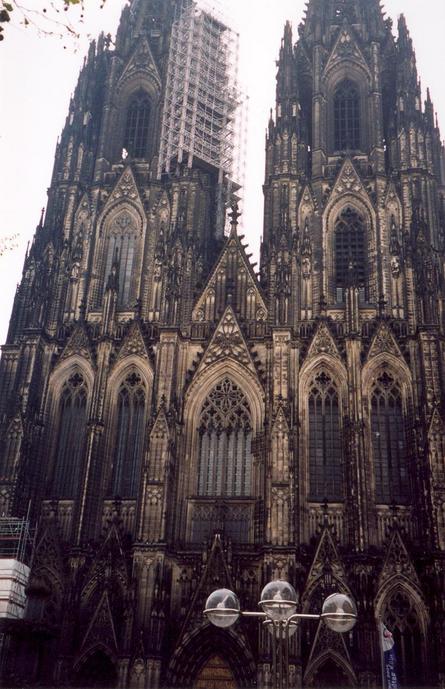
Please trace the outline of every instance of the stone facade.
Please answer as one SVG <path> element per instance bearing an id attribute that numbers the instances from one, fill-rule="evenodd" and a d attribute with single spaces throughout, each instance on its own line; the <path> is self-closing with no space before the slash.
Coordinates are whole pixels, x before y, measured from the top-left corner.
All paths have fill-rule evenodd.
<path id="1" fill-rule="evenodd" d="M 276 576 L 293 582 L 303 611 L 317 613 L 325 596 L 337 589 L 355 596 L 360 618 L 354 633 L 334 636 L 323 625 L 307 624 L 292 639 L 290 657 L 292 686 L 377 686 L 381 680 L 377 625 L 381 618 L 393 631 L 398 649 L 401 684 L 445 686 L 445 173 L 443 152 L 430 95 L 422 105 L 414 51 L 402 16 L 395 37 L 376 0 L 311 0 L 294 46 L 290 24 L 285 27 L 278 65 L 276 110 L 269 123 L 266 144 L 265 217 L 259 276 L 237 231 L 238 210 L 233 209 L 230 235 L 222 242 L 214 234 L 216 176 L 197 159 L 158 179 L 156 156 L 174 0 L 135 0 L 123 14 L 115 45 L 101 37 L 86 59 L 57 150 L 47 209 L 25 261 L 1 361 L 1 513 L 29 517 L 38 526 L 25 620 L 3 625 L 2 670 L 4 681 L 144 688 L 271 685 L 271 638 L 256 622 L 239 623 L 231 632 L 209 627 L 201 612 L 212 589 L 223 586 L 237 590 L 244 608 L 255 609 L 263 585 Z M 137 119 L 147 116 L 144 157 L 120 156 L 141 132 Z"/>

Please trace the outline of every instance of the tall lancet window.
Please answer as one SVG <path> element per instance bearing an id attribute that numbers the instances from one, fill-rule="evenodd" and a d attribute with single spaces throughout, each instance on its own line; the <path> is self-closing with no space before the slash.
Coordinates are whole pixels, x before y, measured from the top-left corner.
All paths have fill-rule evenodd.
<path id="1" fill-rule="evenodd" d="M 341 422 L 338 390 L 334 382 L 326 372 L 322 371 L 314 379 L 310 389 L 309 400 L 309 485 L 310 500 L 321 501 L 327 500 L 333 502 L 344 500 L 344 479 L 343 458 L 341 436 Z"/>
<path id="2" fill-rule="evenodd" d="M 117 433 L 114 448 L 114 459 L 112 481 L 112 495 L 124 498 L 136 498 L 139 486 L 144 446 L 145 409 L 146 405 L 146 391 L 142 379 L 138 373 L 132 372 L 125 380 L 119 389 L 117 405 Z"/>
<path id="3" fill-rule="evenodd" d="M 351 80 L 344 80 L 337 88 L 334 95 L 334 147 L 336 151 L 355 150 L 360 149 L 360 134 L 361 130 L 360 111 L 360 95 L 357 87 Z"/>
<path id="4" fill-rule="evenodd" d="M 378 378 L 372 394 L 371 403 L 371 426 L 376 498 L 377 503 L 388 504 L 394 502 L 403 504 L 408 502 L 410 498 L 409 481 L 407 458 L 407 447 L 404 416 L 401 392 L 399 387 L 393 378 L 386 371 Z"/>
<path id="5" fill-rule="evenodd" d="M 230 497 L 247 496 L 251 495 L 251 481 L 252 465 L 251 447 L 252 435 L 251 416 L 248 401 L 239 387 L 231 380 L 226 378 L 211 391 L 202 407 L 199 431 L 200 437 L 198 481 L 198 495 L 203 496 L 226 496 Z"/>
<path id="6" fill-rule="evenodd" d="M 128 106 L 126 123 L 124 141 L 124 147 L 132 158 L 143 158 L 147 156 L 148 133 L 150 117 L 150 100 L 145 92 L 140 91 L 131 98 Z"/>
<path id="7" fill-rule="evenodd" d="M 86 426 L 87 400 L 88 392 L 84 377 L 77 371 L 69 379 L 63 387 L 60 398 L 59 415 L 57 434 L 57 446 L 54 469 L 52 492 L 55 498 L 64 499 L 75 499 L 80 483 L 86 437 Z"/>
<path id="8" fill-rule="evenodd" d="M 118 267 L 118 299 L 117 304 L 120 309 L 133 308 L 137 298 L 136 287 L 135 265 L 140 247 L 140 232 L 133 218 L 126 210 L 115 217 L 107 231 L 104 250 L 105 254 L 103 281 L 104 293 L 107 286 L 109 277 L 115 262 Z"/>
<path id="9" fill-rule="evenodd" d="M 344 298 L 344 289 L 349 285 L 353 284 L 359 287 L 362 301 L 367 300 L 366 261 L 366 239 L 365 224 L 362 217 L 353 209 L 348 207 L 344 210 L 336 221 L 335 230 L 335 276 L 336 298 L 337 302 L 342 302 Z"/>

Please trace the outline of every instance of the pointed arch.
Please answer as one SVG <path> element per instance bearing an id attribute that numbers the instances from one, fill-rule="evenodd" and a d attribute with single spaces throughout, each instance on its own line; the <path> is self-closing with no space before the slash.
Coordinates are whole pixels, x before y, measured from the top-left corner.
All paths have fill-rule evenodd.
<path id="1" fill-rule="evenodd" d="M 204 368 L 195 378 L 186 393 L 183 415 L 185 426 L 185 442 L 181 450 L 181 460 L 185 469 L 179 474 L 184 478 L 178 487 L 181 500 L 181 510 L 178 514 L 178 527 L 189 541 L 200 543 L 211 535 L 215 529 L 224 530 L 234 541 L 247 543 L 253 541 L 253 509 L 260 490 L 260 464 L 254 461 L 255 439 L 262 430 L 264 417 L 264 392 L 258 379 L 252 371 L 232 359 L 222 359 Z"/>
<path id="2" fill-rule="evenodd" d="M 362 372 L 363 403 L 365 412 L 367 455 L 370 463 L 369 468 L 376 504 L 387 505 L 394 503 L 402 505 L 411 503 L 412 487 L 415 483 L 410 460 L 410 453 L 412 425 L 412 380 L 410 371 L 403 359 L 387 352 L 383 352 L 367 362 Z"/>
<path id="3" fill-rule="evenodd" d="M 171 687 L 189 687 L 193 686 L 201 670 L 213 656 L 218 655 L 227 663 L 236 681 L 236 687 L 252 687 L 257 678 L 256 665 L 251 651 L 244 638 L 237 634 L 232 630 L 220 630 L 210 625 L 206 624 L 185 635 L 176 648 L 171 659 L 167 673 L 167 685 Z"/>
<path id="4" fill-rule="evenodd" d="M 250 496 L 252 492 L 251 478 L 252 474 L 252 455 L 251 451 L 252 433 L 252 426 L 249 402 L 240 387 L 230 377 L 225 377 L 212 389 L 206 398 L 201 410 L 199 422 L 198 477 L 198 497 L 235 497 Z"/>
<path id="5" fill-rule="evenodd" d="M 101 221 L 98 246 L 95 263 L 99 280 L 94 297 L 94 301 L 96 309 L 101 306 L 108 279 L 111 273 L 113 265 L 117 263 L 118 273 L 118 292 L 117 307 L 121 310 L 129 310 L 133 308 L 139 292 L 140 278 L 140 273 L 143 251 L 144 223 L 139 210 L 132 203 L 124 202 L 110 208 Z"/>
<path id="6" fill-rule="evenodd" d="M 361 113 L 360 92 L 356 83 L 348 78 L 344 78 L 336 87 L 333 96 L 334 128 L 334 151 L 348 151 L 360 149 L 361 139 L 362 118 Z"/>
<path id="7" fill-rule="evenodd" d="M 232 379 L 243 391 L 249 400 L 252 417 L 252 427 L 255 433 L 261 431 L 264 421 L 264 390 L 256 375 L 233 359 L 221 359 L 203 370 L 200 374 L 193 379 L 186 393 L 184 409 L 184 416 L 188 418 L 192 417 L 197 418 L 206 397 L 214 386 L 226 375 Z"/>
<path id="8" fill-rule="evenodd" d="M 137 498 L 140 486 L 144 456 L 147 440 L 147 424 L 151 403 L 153 383 L 153 371 L 147 359 L 135 355 L 125 357 L 115 365 L 108 381 L 105 414 L 109 430 L 105 442 L 105 453 L 106 459 L 103 478 L 104 493 L 110 497 L 118 496 L 127 500 L 133 500 Z"/>
<path id="9" fill-rule="evenodd" d="M 134 92 L 129 99 L 127 104 L 125 126 L 123 141 L 123 146 L 132 158 L 145 158 L 148 154 L 148 141 L 150 121 L 152 112 L 152 105 L 151 100 L 147 92 L 141 88 Z"/>
<path id="10" fill-rule="evenodd" d="M 300 435 L 300 456 L 305 459 L 301 463 L 300 483 L 303 501 L 338 503 L 343 503 L 345 491 L 345 474 L 342 423 L 345 413 L 347 397 L 347 375 L 342 362 L 332 356 L 324 355 L 316 357 L 301 368 L 299 384 L 299 410 L 301 427 L 305 430 Z"/>
<path id="11" fill-rule="evenodd" d="M 354 194 L 346 190 L 341 196 L 333 196 L 326 207 L 323 216 L 323 251 L 325 258 L 325 269 L 323 279 L 323 288 L 331 303 L 338 303 L 337 287 L 343 290 L 344 284 L 337 284 L 338 270 L 344 264 L 347 268 L 351 259 L 354 264 L 354 269 L 358 274 L 363 289 L 362 298 L 371 301 L 377 301 L 377 273 L 375 263 L 371 258 L 376 255 L 376 215 L 368 196 L 362 193 Z M 351 175 L 357 175 L 351 162 Z M 342 252 L 340 257 L 336 255 L 338 251 Z M 351 237 L 354 242 L 350 247 Z M 346 271 L 343 266 L 342 275 Z M 341 178 L 337 183 L 341 185 Z"/>
<path id="12" fill-rule="evenodd" d="M 331 649 L 320 654 L 315 660 L 311 662 L 304 674 L 304 687 L 316 687 L 321 689 L 324 687 L 353 687 L 357 686 L 357 679 L 350 663 L 338 653 Z"/>
<path id="13" fill-rule="evenodd" d="M 421 686 L 427 684 L 428 665 L 427 640 L 430 622 L 429 615 L 421 594 L 414 585 L 403 576 L 394 575 L 377 594 L 375 606 L 377 622 L 383 622 L 393 635 L 397 648 L 398 677 L 403 686 Z"/>
<path id="14" fill-rule="evenodd" d="M 76 498 L 80 484 L 83 468 L 84 453 L 86 445 L 87 427 L 91 397 L 94 381 L 94 372 L 90 363 L 80 355 L 72 355 L 58 365 L 50 376 L 47 409 L 48 420 L 46 442 L 48 448 L 49 466 L 46 474 L 50 479 L 47 487 L 48 497 L 71 500 Z"/>

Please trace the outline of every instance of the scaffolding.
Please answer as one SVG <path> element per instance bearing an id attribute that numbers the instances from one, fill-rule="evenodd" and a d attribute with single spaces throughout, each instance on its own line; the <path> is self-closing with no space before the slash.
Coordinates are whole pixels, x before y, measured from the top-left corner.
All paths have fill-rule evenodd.
<path id="1" fill-rule="evenodd" d="M 216 172 L 218 180 L 217 218 L 217 235 L 221 236 L 224 232 L 225 210 L 231 199 L 233 191 L 240 188 L 243 182 L 247 117 L 247 100 L 241 92 L 238 82 L 239 35 L 225 23 L 216 7 L 203 0 L 177 0 L 172 28 L 162 120 L 159 158 L 158 177 L 170 172 L 179 164 L 186 164 L 191 168 L 197 159 Z"/>
<path id="2" fill-rule="evenodd" d="M 29 527 L 29 522 L 25 519 L 1 517 L 0 522 L 0 618 L 21 619 L 24 614 L 26 603 L 26 596 L 25 592 L 29 577 L 33 543 Z"/>

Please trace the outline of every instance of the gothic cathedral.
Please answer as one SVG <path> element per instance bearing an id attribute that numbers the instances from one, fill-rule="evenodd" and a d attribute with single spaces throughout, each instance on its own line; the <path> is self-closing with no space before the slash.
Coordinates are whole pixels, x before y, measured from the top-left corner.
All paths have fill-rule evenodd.
<path id="1" fill-rule="evenodd" d="M 120 689 L 270 687 L 271 636 L 254 621 L 240 622 L 229 632 L 211 627 L 202 614 L 205 599 L 215 587 L 236 590 L 244 609 L 256 610 L 261 589 L 271 578 L 286 578 L 297 588 L 300 611 L 319 612 L 322 600 L 335 589 L 355 597 L 360 618 L 354 632 L 337 636 L 318 623 L 307 624 L 292 638 L 289 663 L 292 687 L 378 686 L 381 678 L 377 624 L 382 619 L 395 636 L 401 685 L 445 687 L 445 158 L 430 94 L 423 103 L 413 47 L 403 16 L 395 32 L 377 0 L 310 0 L 295 43 L 289 22 L 285 27 L 278 62 L 276 105 L 267 129 L 264 227 L 259 274 L 254 269 L 238 229 L 238 211 L 234 202 L 226 235 L 216 230 L 220 174 L 197 156 L 158 173 L 168 55 L 175 48 L 172 25 L 176 0 L 133 0 L 123 13 L 115 42 L 101 36 L 86 58 L 57 149 L 47 206 L 26 259 L 1 360 L 1 442 L 0 497 L 2 515 L 27 516 L 37 530 L 24 619 L 1 622 L 3 683 L 116 687 Z"/>

